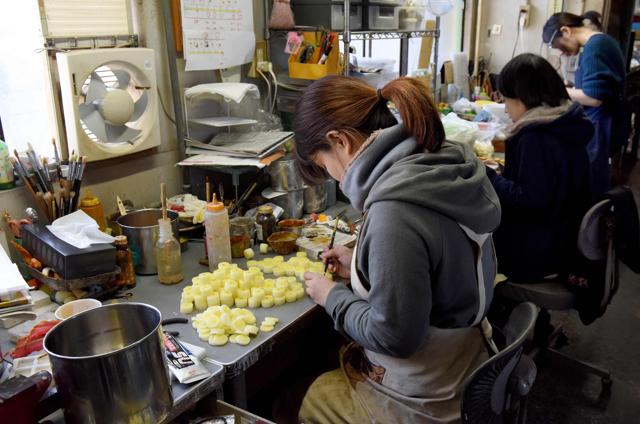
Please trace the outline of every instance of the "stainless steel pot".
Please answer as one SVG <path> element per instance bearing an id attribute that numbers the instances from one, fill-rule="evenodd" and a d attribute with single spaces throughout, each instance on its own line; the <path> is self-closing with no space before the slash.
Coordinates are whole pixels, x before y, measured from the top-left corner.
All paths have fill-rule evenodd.
<path id="1" fill-rule="evenodd" d="M 43 346 L 49 356 L 55 380 L 64 405 L 65 422 L 69 424 L 78 423 L 107 423 L 158 422 L 165 418 L 173 404 L 169 375 L 162 341 L 161 314 L 159 310 L 149 305 L 138 303 L 123 303 L 109 305 L 83 312 L 63 321 L 52 329 L 44 338 Z"/>
<path id="2" fill-rule="evenodd" d="M 291 191 L 303 189 L 303 180 L 296 167 L 295 160 L 290 154 L 271 163 L 268 168 L 268 172 L 271 178 L 271 187 L 276 191 Z"/>
<path id="3" fill-rule="evenodd" d="M 135 268 L 136 274 L 143 275 L 152 275 L 157 274 L 157 268 L 155 256 L 155 245 L 159 236 L 159 228 L 158 221 L 162 216 L 162 211 L 159 209 L 143 209 L 131 212 L 117 219 L 117 223 L 121 228 L 123 233 L 128 239 L 130 249 L 139 255 L 139 261 Z M 178 225 L 178 213 L 171 211 L 167 211 L 169 219 L 172 221 L 172 228 L 174 236 L 179 240 Z"/>
<path id="4" fill-rule="evenodd" d="M 304 191 L 304 213 L 316 213 L 321 212 L 325 210 L 327 206 L 327 195 L 325 186 L 326 185 L 322 184 L 320 185 L 305 187 Z"/>
<path id="5" fill-rule="evenodd" d="M 272 198 L 270 201 L 284 209 L 281 219 L 298 219 L 303 216 L 304 206 L 304 190 L 296 190 L 287 192 L 283 195 Z"/>

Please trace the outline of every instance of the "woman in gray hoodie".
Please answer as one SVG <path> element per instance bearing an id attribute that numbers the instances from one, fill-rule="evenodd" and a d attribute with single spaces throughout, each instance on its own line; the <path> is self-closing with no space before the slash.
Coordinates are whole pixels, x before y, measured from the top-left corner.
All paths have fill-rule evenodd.
<path id="1" fill-rule="evenodd" d="M 353 341 L 341 354 L 341 369 L 321 375 L 309 388 L 300 411 L 300 420 L 306 423 L 355 422 L 409 422 L 450 423 L 460 420 L 460 397 L 463 380 L 488 356 L 480 325 L 491 303 L 496 265 L 491 234 L 500 222 L 500 204 L 481 164 L 468 146 L 446 141 L 438 112 L 424 85 L 411 77 L 396 79 L 377 91 L 358 79 L 334 75 L 315 82 L 305 92 L 298 104 L 295 122 L 295 150 L 299 165 L 308 183 L 323 180 L 327 173 L 337 180 L 353 207 L 364 213 L 364 220 L 355 249 L 336 248 L 323 254 L 332 271 L 348 282 L 334 282 L 319 274 L 305 274 L 307 293 L 332 316 L 336 329 Z M 399 125 L 386 104 L 393 101 L 404 123 Z"/>

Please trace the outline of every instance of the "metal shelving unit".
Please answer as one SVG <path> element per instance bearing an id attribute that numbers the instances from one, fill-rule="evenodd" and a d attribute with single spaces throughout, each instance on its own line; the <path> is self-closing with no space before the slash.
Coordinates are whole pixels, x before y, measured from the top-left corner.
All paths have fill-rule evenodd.
<path id="1" fill-rule="evenodd" d="M 427 31 L 409 30 L 407 31 L 351 31 L 351 40 L 372 40 L 395 39 L 405 39 L 429 37 L 439 38 L 439 30 Z"/>

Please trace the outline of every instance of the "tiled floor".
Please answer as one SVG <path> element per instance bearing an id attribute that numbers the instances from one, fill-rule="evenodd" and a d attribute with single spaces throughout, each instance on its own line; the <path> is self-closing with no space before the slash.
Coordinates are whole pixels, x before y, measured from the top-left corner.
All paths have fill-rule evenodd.
<path id="1" fill-rule="evenodd" d="M 568 314 L 553 314 L 554 323 L 562 323 L 570 342 L 562 351 L 591 362 L 611 371 L 613 378 L 612 395 L 606 403 L 599 403 L 600 380 L 596 377 L 582 375 L 553 362 L 542 365 L 530 398 L 529 407 L 528 423 L 561 424 L 631 424 L 640 423 L 640 277 L 623 266 L 621 270 L 621 282 L 619 291 L 603 317 L 589 326 L 582 326 L 576 313 Z M 637 201 L 640 200 L 640 165 L 636 165 L 627 182 L 634 190 Z"/>

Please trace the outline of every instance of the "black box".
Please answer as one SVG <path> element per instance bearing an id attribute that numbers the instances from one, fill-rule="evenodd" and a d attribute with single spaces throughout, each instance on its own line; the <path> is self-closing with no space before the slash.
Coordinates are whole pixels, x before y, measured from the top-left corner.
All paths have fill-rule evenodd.
<path id="1" fill-rule="evenodd" d="M 76 248 L 54 236 L 44 225 L 23 225 L 22 230 L 22 245 L 26 249 L 45 266 L 51 267 L 64 279 L 73 279 L 93 276 L 113 271 L 116 264 L 116 250 L 113 244 L 95 244 L 83 249 Z"/>

